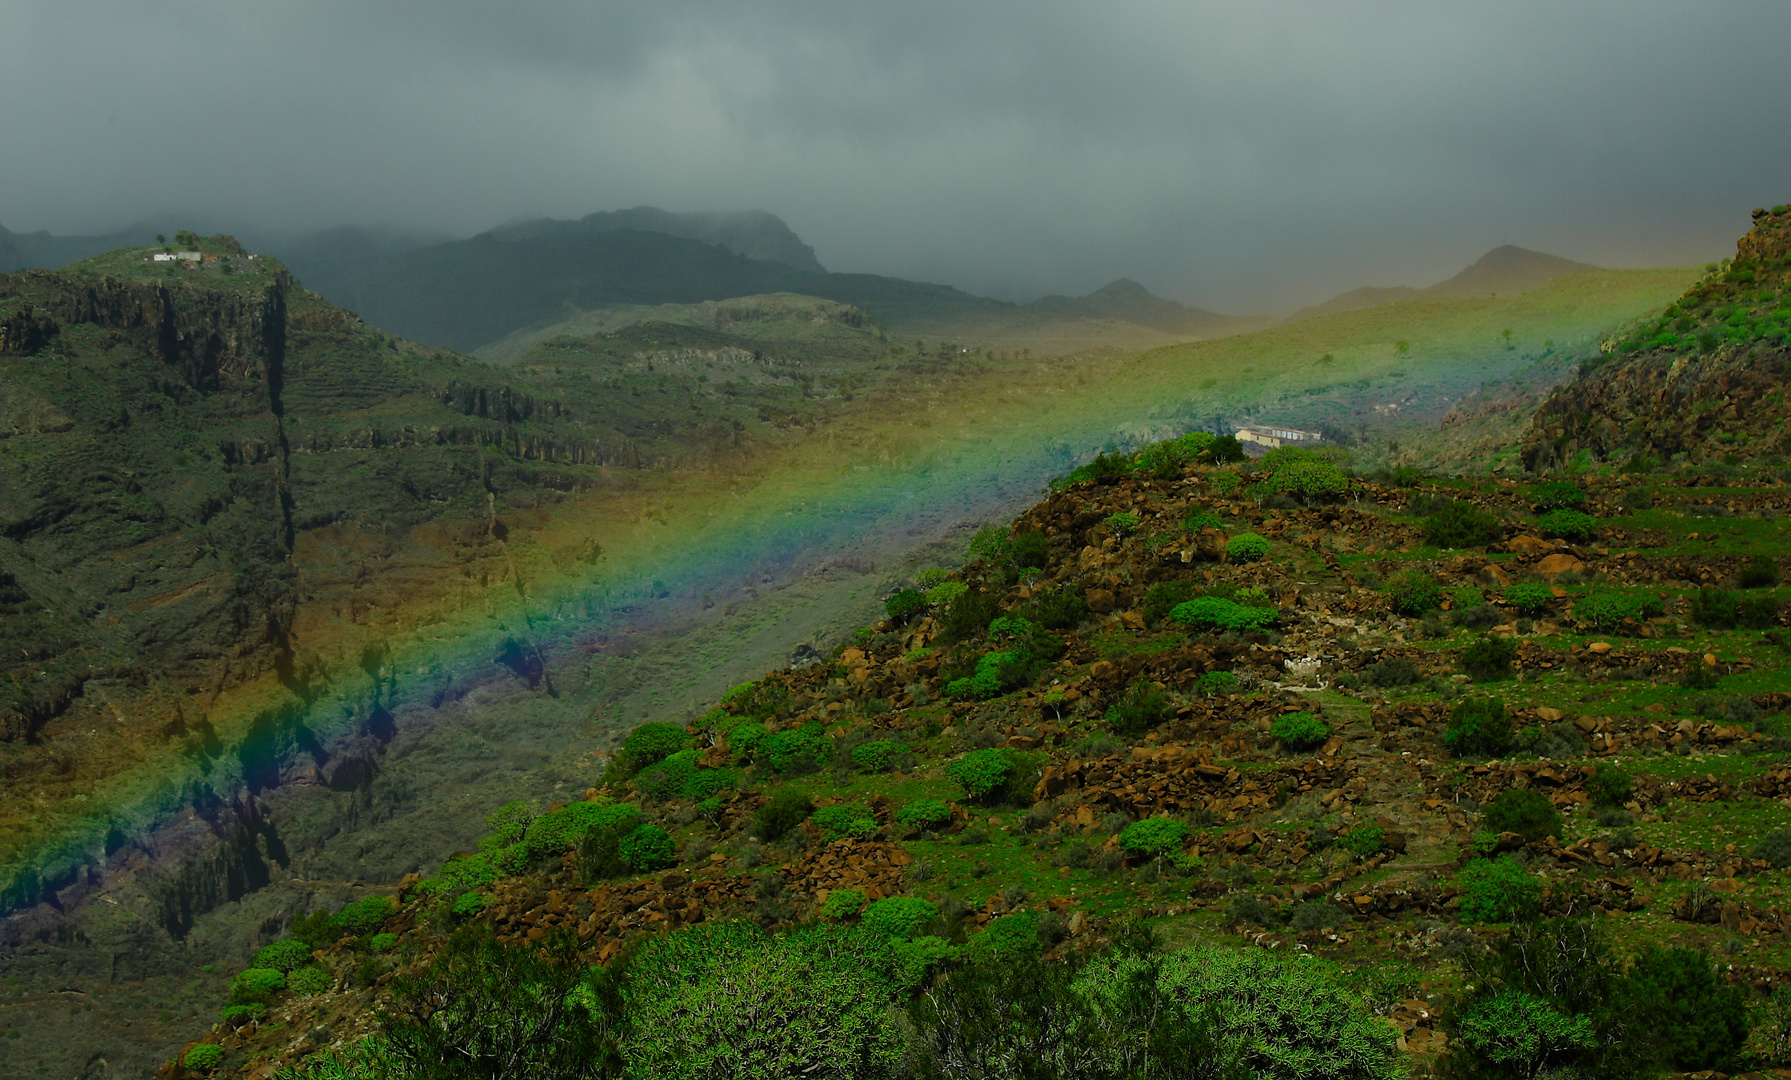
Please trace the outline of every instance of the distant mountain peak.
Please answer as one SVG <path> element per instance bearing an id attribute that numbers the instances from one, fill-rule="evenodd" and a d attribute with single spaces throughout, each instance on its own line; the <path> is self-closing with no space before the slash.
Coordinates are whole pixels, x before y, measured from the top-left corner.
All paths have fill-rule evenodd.
<path id="1" fill-rule="evenodd" d="M 1144 285 L 1123 276 L 1081 297 L 1045 296 L 1029 305 L 1034 309 L 1055 314 L 1087 318 L 1121 320 L 1170 334 L 1197 337 L 1217 337 L 1257 328 L 1263 324 L 1262 320 L 1229 316 L 1187 306 L 1151 293 Z"/>
<path id="2" fill-rule="evenodd" d="M 722 247 L 746 258 L 777 263 L 818 273 L 826 272 L 813 251 L 779 216 L 763 210 L 728 212 L 675 212 L 644 205 L 631 208 L 596 212 L 575 221 L 542 218 L 492 229 L 487 235 L 504 242 L 554 235 L 604 233 L 629 230 L 664 234 Z"/>
<path id="3" fill-rule="evenodd" d="M 1363 308 L 1422 296 L 1461 296 L 1523 293 L 1539 287 L 1556 278 L 1601 268 L 1505 243 L 1492 249 L 1451 278 L 1424 288 L 1404 286 L 1359 288 L 1340 294 L 1321 304 L 1302 309 L 1285 320 L 1291 322 L 1320 315 Z"/>

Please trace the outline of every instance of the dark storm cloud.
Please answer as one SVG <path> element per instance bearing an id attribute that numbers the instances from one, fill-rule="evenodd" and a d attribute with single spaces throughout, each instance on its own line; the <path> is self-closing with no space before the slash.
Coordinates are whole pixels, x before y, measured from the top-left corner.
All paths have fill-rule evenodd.
<path id="1" fill-rule="evenodd" d="M 1013 298 L 1090 288 L 1127 274 L 1168 295 L 1228 310 L 1284 308 L 1360 284 L 1427 284 L 1507 241 L 1609 266 L 1701 261 L 1728 253 L 1752 206 L 1791 200 L 1791 7 L 1784 4 L 1114 4 L 1025 2 L 844 4 L 130 3 L 17 3 L 0 10 L 0 222 L 14 229 L 97 232 L 165 211 L 286 230 L 358 222 L 469 234 L 505 220 L 650 203 L 674 209 L 767 208 L 785 217 L 830 267 L 924 277 Z"/>

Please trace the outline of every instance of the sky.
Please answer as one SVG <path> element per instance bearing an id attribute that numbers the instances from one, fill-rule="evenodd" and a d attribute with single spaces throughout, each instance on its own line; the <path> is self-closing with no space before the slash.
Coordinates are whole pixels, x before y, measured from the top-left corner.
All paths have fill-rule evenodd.
<path id="1" fill-rule="evenodd" d="M 917 277 L 1008 299 L 1086 292 L 1123 275 L 1177 300 L 1227 312 L 1282 312 L 1361 285 L 1432 284 L 1504 242 L 1610 267 L 1698 263 L 1730 255 L 1753 207 L 1791 201 L 1791 2 L 1611 3 L 1063 2 L 1036 0 L 769 3 L 723 2 L 193 2 L 189 0 L 10 0 L 0 6 L 0 220 L 12 230 L 96 234 L 169 213 L 265 234 L 353 224 L 466 236 L 505 222 L 649 204 L 675 210 L 767 209 L 783 217 L 830 269 Z"/>

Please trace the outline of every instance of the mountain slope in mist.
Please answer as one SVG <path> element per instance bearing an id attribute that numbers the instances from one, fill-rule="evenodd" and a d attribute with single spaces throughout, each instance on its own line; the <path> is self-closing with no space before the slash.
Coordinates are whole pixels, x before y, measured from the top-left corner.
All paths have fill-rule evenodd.
<path id="1" fill-rule="evenodd" d="M 1321 304 L 1301 309 L 1287 319 L 1291 322 L 1335 312 L 1352 310 L 1424 296 L 1467 296 L 1523 293 L 1564 275 L 1599 269 L 1595 266 L 1510 245 L 1504 245 L 1490 251 L 1453 277 L 1424 288 L 1401 286 L 1360 288 L 1343 293 Z"/>

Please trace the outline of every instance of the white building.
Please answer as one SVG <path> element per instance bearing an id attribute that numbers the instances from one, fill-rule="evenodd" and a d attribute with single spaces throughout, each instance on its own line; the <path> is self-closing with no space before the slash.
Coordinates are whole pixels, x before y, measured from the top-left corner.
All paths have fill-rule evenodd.
<path id="1" fill-rule="evenodd" d="M 172 262 L 176 261 L 197 262 L 201 261 L 201 253 L 197 251 L 185 251 L 173 253 L 154 253 L 153 262 Z"/>
<path id="2" fill-rule="evenodd" d="M 1322 440 L 1322 433 L 1276 426 L 1255 426 L 1240 428 L 1235 433 L 1235 437 L 1241 442 L 1250 442 L 1273 448 L 1299 443 L 1318 442 Z"/>

